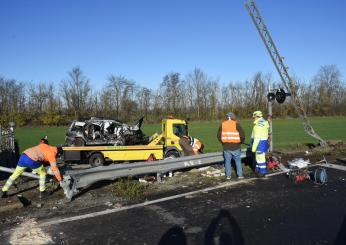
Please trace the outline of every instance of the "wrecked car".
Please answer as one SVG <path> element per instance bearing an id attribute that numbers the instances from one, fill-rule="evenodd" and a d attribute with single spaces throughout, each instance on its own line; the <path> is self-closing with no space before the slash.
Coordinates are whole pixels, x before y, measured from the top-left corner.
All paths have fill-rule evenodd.
<path id="1" fill-rule="evenodd" d="M 146 144 L 148 141 L 148 137 L 141 131 L 141 127 L 144 117 L 140 117 L 132 126 L 130 126 L 120 121 L 111 119 L 91 118 L 87 120 L 83 121 L 73 121 L 68 129 L 66 136 L 66 140 L 65 144 L 68 146 L 86 146 L 90 145 L 94 146 L 101 145 L 122 146 L 127 145 L 137 145 Z"/>

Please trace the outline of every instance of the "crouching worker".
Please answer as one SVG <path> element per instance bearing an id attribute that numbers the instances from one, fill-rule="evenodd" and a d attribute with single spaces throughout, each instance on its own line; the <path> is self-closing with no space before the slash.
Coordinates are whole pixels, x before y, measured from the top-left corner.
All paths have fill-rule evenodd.
<path id="1" fill-rule="evenodd" d="M 53 146 L 48 145 L 47 139 L 43 138 L 37 146 L 30 148 L 24 151 L 20 157 L 16 168 L 13 174 L 9 178 L 5 184 L 2 189 L 1 198 L 9 197 L 7 193 L 10 187 L 17 178 L 28 168 L 32 169 L 40 176 L 39 181 L 40 199 L 47 196 L 50 194 L 46 191 L 46 187 L 45 185 L 47 172 L 43 164 L 46 162 L 50 164 L 52 171 L 62 187 L 62 177 L 59 170 L 57 166 L 57 159 L 58 148 Z"/>
<path id="2" fill-rule="evenodd" d="M 185 156 L 197 155 L 203 151 L 204 146 L 200 140 L 196 138 L 194 138 L 190 136 L 182 136 L 179 141 L 179 143 L 183 150 Z"/>

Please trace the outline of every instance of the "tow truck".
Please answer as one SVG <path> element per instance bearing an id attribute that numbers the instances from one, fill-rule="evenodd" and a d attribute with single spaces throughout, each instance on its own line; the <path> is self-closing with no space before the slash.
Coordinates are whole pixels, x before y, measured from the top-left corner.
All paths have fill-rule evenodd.
<path id="1" fill-rule="evenodd" d="M 180 136 L 188 136 L 188 124 L 186 120 L 171 118 L 166 118 L 162 120 L 162 131 L 160 134 L 156 133 L 149 138 L 148 144 L 144 145 L 116 146 L 67 146 L 63 147 L 63 160 L 67 163 L 87 163 L 94 167 L 105 165 L 106 161 L 119 162 L 127 162 L 151 160 L 159 160 L 169 158 L 175 158 L 183 156 L 183 151 L 179 143 Z"/>

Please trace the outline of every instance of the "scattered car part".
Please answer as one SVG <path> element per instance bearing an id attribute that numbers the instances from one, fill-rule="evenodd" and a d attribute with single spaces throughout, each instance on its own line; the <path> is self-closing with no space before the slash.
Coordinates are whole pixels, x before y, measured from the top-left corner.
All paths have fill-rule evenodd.
<path id="1" fill-rule="evenodd" d="M 318 185 L 322 185 L 326 184 L 328 178 L 327 177 L 327 173 L 325 168 L 320 167 L 312 171 L 310 171 L 307 169 L 305 169 L 296 167 L 290 170 L 288 175 L 291 180 L 295 183 L 298 183 L 306 180 L 310 180 L 314 182 L 314 183 Z"/>

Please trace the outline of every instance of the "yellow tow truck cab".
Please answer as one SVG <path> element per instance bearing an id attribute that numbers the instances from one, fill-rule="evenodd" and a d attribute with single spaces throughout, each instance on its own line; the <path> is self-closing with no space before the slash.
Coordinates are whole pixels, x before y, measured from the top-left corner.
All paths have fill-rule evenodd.
<path id="1" fill-rule="evenodd" d="M 150 137 L 148 144 L 144 145 L 116 146 L 69 146 L 63 147 L 63 156 L 64 162 L 84 163 L 88 163 L 93 166 L 99 166 L 104 165 L 105 161 L 122 162 L 138 161 L 153 160 L 157 159 L 158 160 L 166 158 L 175 158 L 182 155 L 182 149 L 179 143 L 180 136 L 188 135 L 188 125 L 186 120 L 170 118 L 162 119 L 162 130 L 161 134 L 156 133 Z"/>

